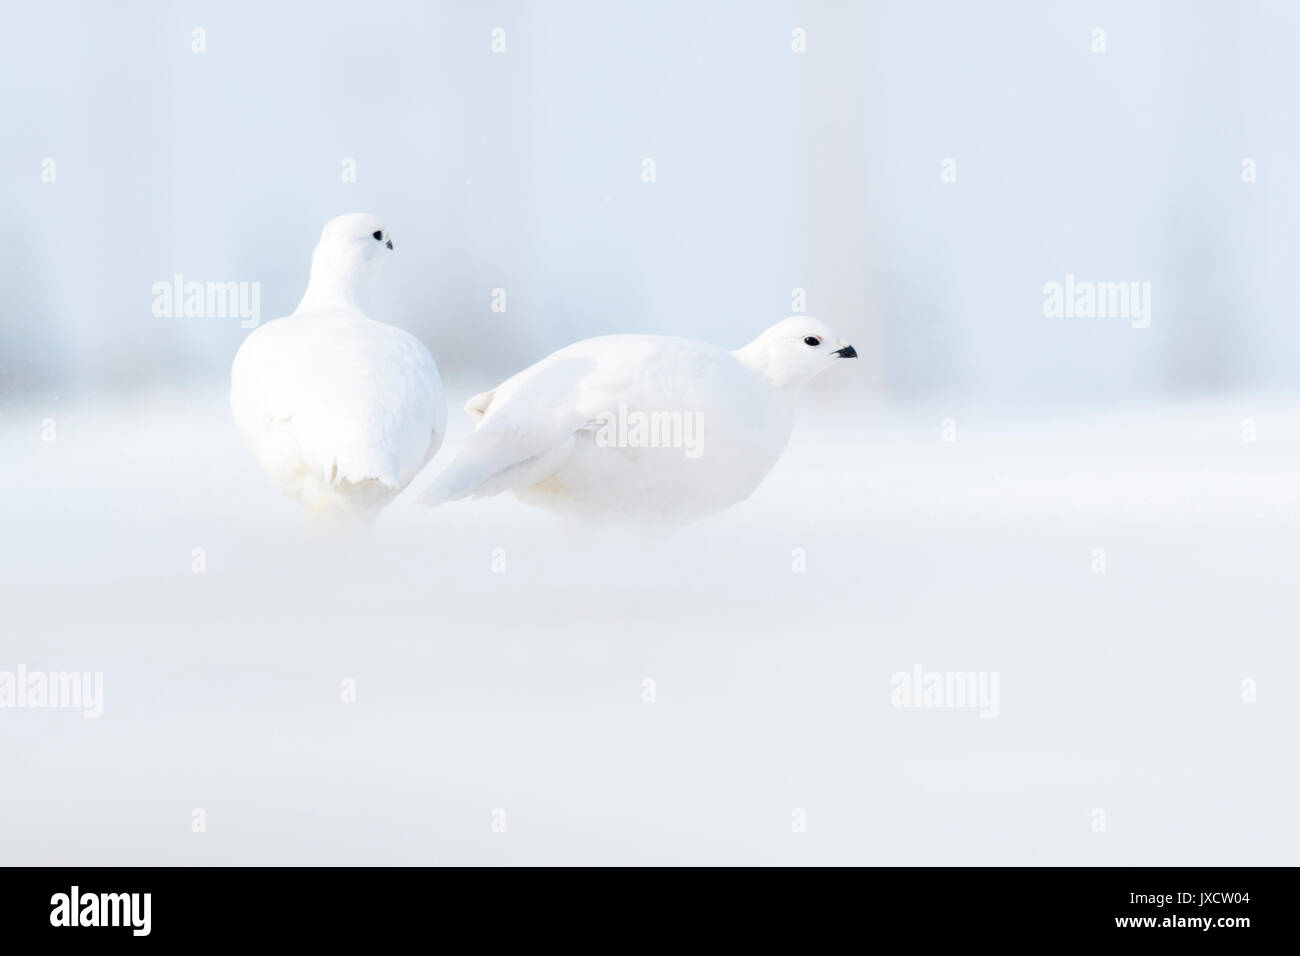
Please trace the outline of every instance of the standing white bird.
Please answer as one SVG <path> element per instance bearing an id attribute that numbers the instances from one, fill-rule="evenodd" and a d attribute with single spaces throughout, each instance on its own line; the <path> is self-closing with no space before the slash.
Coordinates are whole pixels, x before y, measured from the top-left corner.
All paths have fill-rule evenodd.
<path id="1" fill-rule="evenodd" d="M 376 216 L 352 213 L 329 220 L 312 255 L 310 279 L 303 299 L 292 314 L 265 324 L 245 338 L 232 366 L 230 403 L 241 436 L 277 486 L 316 517 L 370 521 L 435 455 L 445 434 L 446 408 L 440 373 L 424 344 L 403 330 L 371 320 L 362 311 L 361 297 L 365 280 L 380 258 L 394 249 L 390 234 Z"/>
<path id="2" fill-rule="evenodd" d="M 791 432 L 795 397 L 806 384 L 840 358 L 856 358 L 856 351 L 820 320 L 797 315 L 774 325 L 745 347 L 730 351 L 690 339 L 645 335 L 614 335 L 583 340 L 560 350 L 468 402 L 465 409 L 476 419 L 476 428 L 463 449 L 419 499 L 428 505 L 510 491 L 523 501 L 564 514 L 602 521 L 680 523 L 716 513 L 750 496 L 781 455 Z"/>

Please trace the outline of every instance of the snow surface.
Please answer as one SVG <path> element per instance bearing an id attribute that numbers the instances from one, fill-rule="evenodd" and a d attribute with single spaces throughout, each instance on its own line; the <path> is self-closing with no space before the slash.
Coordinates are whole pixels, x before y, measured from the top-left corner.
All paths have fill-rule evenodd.
<path id="1" fill-rule="evenodd" d="M 1300 424 L 1289 405 L 1247 399 L 1076 417 L 830 408 L 816 418 L 805 407 L 786 455 L 751 500 L 714 519 L 656 538 L 581 532 L 507 497 L 422 510 L 413 501 L 460 444 L 469 423 L 456 414 L 444 449 L 364 538 L 313 533 L 240 444 L 220 393 L 129 403 L 8 407 L 0 421 L 0 668 L 103 671 L 104 717 L 54 710 L 0 710 L 0 864 L 471 863 L 1296 864 L 1296 570 L 1300 560 Z M 891 707 L 891 675 L 919 664 L 928 670 L 999 672 L 999 714 Z M 957 441 L 942 442 L 940 419 L 956 417 Z M 356 680 L 358 702 L 341 703 L 342 679 Z M 1242 680 L 1257 680 L 1258 702 L 1242 702 Z M 1255 419 L 1259 441 L 1241 442 L 1244 417 Z M 191 832 L 193 809 L 207 812 L 207 833 Z M 807 573 L 792 573 L 793 549 L 805 550 Z M 807 833 L 791 832 L 794 810 L 806 811 Z M 55 419 L 57 441 L 41 441 L 43 419 Z M 1092 573 L 1095 548 L 1106 549 L 1106 573 Z M 194 548 L 205 550 L 207 573 L 192 572 Z M 642 702 L 644 679 L 654 679 L 657 701 Z M 495 809 L 505 810 L 506 833 L 492 832 Z"/>

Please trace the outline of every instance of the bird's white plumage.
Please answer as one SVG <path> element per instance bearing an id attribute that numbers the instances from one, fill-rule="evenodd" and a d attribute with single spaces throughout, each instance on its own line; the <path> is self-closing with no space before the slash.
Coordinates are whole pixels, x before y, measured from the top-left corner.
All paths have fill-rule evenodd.
<path id="1" fill-rule="evenodd" d="M 695 340 L 647 335 L 614 335 L 585 340 L 560 350 L 487 392 L 471 398 L 465 409 L 477 420 L 475 433 L 421 499 L 428 504 L 511 491 L 523 500 L 554 511 L 595 520 L 684 522 L 715 513 L 749 496 L 781 455 L 790 435 L 794 397 L 805 383 L 832 363 L 838 339 L 824 324 L 805 316 L 780 322 L 744 349 L 729 351 Z M 698 448 L 691 455 L 684 446 L 644 447 L 603 437 L 597 423 L 632 419 L 635 412 L 660 416 L 661 422 L 694 420 Z"/>
<path id="2" fill-rule="evenodd" d="M 374 259 L 391 248 L 387 232 L 374 216 L 343 216 L 328 223 L 313 258 L 312 278 L 302 304 L 290 316 L 267 323 L 250 334 L 239 349 L 232 367 L 231 407 L 239 431 L 275 484 L 314 513 L 340 517 L 371 517 L 408 484 L 438 449 L 445 431 L 445 399 L 437 368 L 427 349 L 406 331 L 371 320 L 361 311 L 357 288 Z"/>

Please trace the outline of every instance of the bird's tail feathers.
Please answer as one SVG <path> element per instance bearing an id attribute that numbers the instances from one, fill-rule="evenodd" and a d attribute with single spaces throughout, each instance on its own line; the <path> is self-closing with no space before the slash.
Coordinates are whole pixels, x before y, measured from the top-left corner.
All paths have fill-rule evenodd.
<path id="1" fill-rule="evenodd" d="M 495 389 L 487 392 L 478 394 L 470 398 L 464 407 L 466 411 L 476 423 L 482 420 L 495 395 Z"/>
<path id="2" fill-rule="evenodd" d="M 484 455 L 480 449 L 470 449 L 462 452 L 438 475 L 430 486 L 418 499 L 420 504 L 431 507 L 462 499 L 493 496 L 508 490 L 520 482 L 522 475 L 536 459 L 512 460 L 507 455 Z"/>

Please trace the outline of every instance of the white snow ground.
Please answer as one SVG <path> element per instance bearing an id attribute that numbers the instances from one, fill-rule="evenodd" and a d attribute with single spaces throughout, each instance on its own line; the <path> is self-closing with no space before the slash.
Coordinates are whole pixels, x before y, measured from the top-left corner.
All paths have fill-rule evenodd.
<path id="1" fill-rule="evenodd" d="M 752 500 L 716 519 L 654 539 L 576 531 L 507 497 L 424 512 L 412 503 L 462 438 L 455 430 L 437 459 L 363 540 L 309 532 L 239 443 L 220 394 L 118 406 L 9 407 L 0 420 L 0 670 L 103 671 L 103 718 L 56 710 L 0 710 L 0 864 L 468 863 L 1297 864 L 1296 798 L 1297 567 L 1300 560 L 1300 418 L 1288 403 L 1245 400 L 1084 417 L 986 418 L 975 412 L 806 414 L 784 459 Z M 999 715 L 891 707 L 891 674 L 923 668 L 999 673 Z M 940 441 L 942 415 L 957 417 L 957 442 Z M 1241 442 L 1242 418 L 1256 419 L 1259 441 Z M 356 680 L 358 702 L 341 703 L 342 679 Z M 1242 680 L 1257 680 L 1258 702 L 1242 702 Z M 792 573 L 792 549 L 806 550 L 807 573 Z M 1106 549 L 1106 574 L 1092 573 L 1094 548 Z M 42 419 L 53 417 L 58 440 L 41 441 Z M 191 831 L 193 809 L 206 811 L 207 832 Z M 207 573 L 192 572 L 194 548 L 205 549 Z M 791 832 L 794 810 L 806 811 L 807 833 Z M 643 679 L 654 679 L 658 700 L 643 703 Z M 504 549 L 506 573 L 491 570 L 496 548 Z"/>

